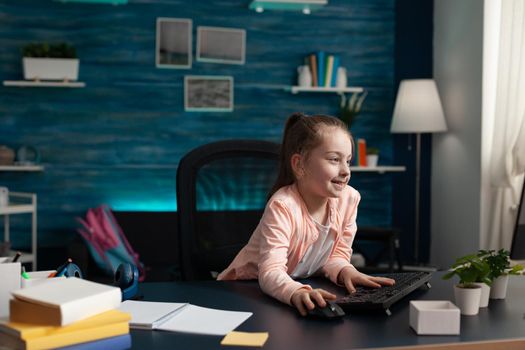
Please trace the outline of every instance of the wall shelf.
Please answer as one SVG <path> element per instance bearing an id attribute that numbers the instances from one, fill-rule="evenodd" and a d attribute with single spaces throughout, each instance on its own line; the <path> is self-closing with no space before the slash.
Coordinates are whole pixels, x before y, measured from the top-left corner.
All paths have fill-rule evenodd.
<path id="1" fill-rule="evenodd" d="M 45 167 L 38 165 L 0 165 L 0 172 L 14 171 L 23 172 L 32 172 L 43 171 Z"/>
<path id="2" fill-rule="evenodd" d="M 73 81 L 75 82 L 53 81 L 32 81 L 24 80 L 14 81 L 7 80 L 3 81 L 3 86 L 20 87 L 45 87 L 68 88 L 83 88 L 86 84 L 83 82 Z"/>
<path id="3" fill-rule="evenodd" d="M 382 174 L 386 172 L 402 172 L 406 171 L 406 167 L 404 166 L 379 166 L 373 167 L 355 166 L 351 166 L 350 169 L 353 172 L 376 172 Z"/>
<path id="4" fill-rule="evenodd" d="M 296 94 L 300 92 L 308 92 L 331 93 L 335 93 L 339 94 L 350 93 L 360 93 L 364 91 L 364 87 L 348 87 L 344 88 L 334 87 L 309 87 L 295 86 L 291 86 L 289 89 L 292 94 Z"/>

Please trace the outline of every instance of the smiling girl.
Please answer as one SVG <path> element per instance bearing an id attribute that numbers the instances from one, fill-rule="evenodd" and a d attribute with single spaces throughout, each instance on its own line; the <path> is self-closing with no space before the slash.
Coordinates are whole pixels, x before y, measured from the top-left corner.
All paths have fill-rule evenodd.
<path id="1" fill-rule="evenodd" d="M 386 278 L 369 276 L 358 271 L 350 262 L 353 241 L 357 230 L 356 221 L 359 193 L 347 184 L 350 178 L 350 162 L 354 152 L 353 139 L 345 124 L 337 118 L 322 115 L 308 116 L 296 112 L 289 117 L 286 123 L 281 147 L 279 173 L 261 220 L 247 244 L 238 254 L 228 268 L 218 276 L 218 280 L 258 279 L 261 289 L 266 293 L 287 304 L 295 306 L 303 316 L 317 304 L 321 307 L 326 306 L 326 300 L 336 299 L 335 295 L 323 289 L 315 289 L 296 280 L 322 274 L 334 283 L 345 286 L 349 293 L 355 292 L 355 284 L 378 288 L 382 285 L 392 285 L 394 280 Z"/>

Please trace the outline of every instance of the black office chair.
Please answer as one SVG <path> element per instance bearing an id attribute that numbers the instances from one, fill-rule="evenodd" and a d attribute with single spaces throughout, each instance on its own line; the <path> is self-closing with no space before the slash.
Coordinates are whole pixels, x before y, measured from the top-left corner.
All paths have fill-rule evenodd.
<path id="1" fill-rule="evenodd" d="M 214 279 L 217 273 L 226 268 L 240 250 L 248 241 L 260 219 L 266 204 L 268 194 L 277 176 L 278 164 L 279 144 L 260 140 L 226 140 L 211 143 L 198 147 L 187 154 L 180 161 L 177 172 L 177 195 L 179 238 L 182 278 L 188 280 Z"/>

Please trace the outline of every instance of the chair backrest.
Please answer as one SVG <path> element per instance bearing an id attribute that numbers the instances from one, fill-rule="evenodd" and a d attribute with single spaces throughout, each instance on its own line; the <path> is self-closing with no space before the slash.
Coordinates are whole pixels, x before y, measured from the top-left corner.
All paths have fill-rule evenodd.
<path id="1" fill-rule="evenodd" d="M 214 272 L 220 272 L 228 266 L 238 252 L 248 241 L 259 221 L 264 210 L 269 192 L 277 176 L 279 152 L 279 144 L 260 140 L 225 140 L 215 142 L 198 147 L 187 154 L 180 161 L 177 172 L 177 206 L 179 221 L 179 242 L 182 274 L 183 280 L 214 279 Z"/>

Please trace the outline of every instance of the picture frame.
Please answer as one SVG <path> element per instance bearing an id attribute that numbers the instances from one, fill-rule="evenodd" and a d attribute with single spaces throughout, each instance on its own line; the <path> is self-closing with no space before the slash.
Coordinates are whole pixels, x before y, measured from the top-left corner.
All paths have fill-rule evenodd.
<path id="1" fill-rule="evenodd" d="M 156 24 L 156 49 L 155 59 L 157 68 L 188 69 L 192 68 L 192 20 L 184 18 L 172 18 L 158 17 Z"/>
<path id="2" fill-rule="evenodd" d="M 202 62 L 208 62 L 224 64 L 245 64 L 246 30 L 235 28 L 197 26 L 197 37 L 196 60 Z"/>
<path id="3" fill-rule="evenodd" d="M 202 112 L 232 112 L 234 108 L 233 106 L 234 80 L 232 76 L 184 76 L 184 107 L 185 111 L 193 112 L 197 111 Z"/>

